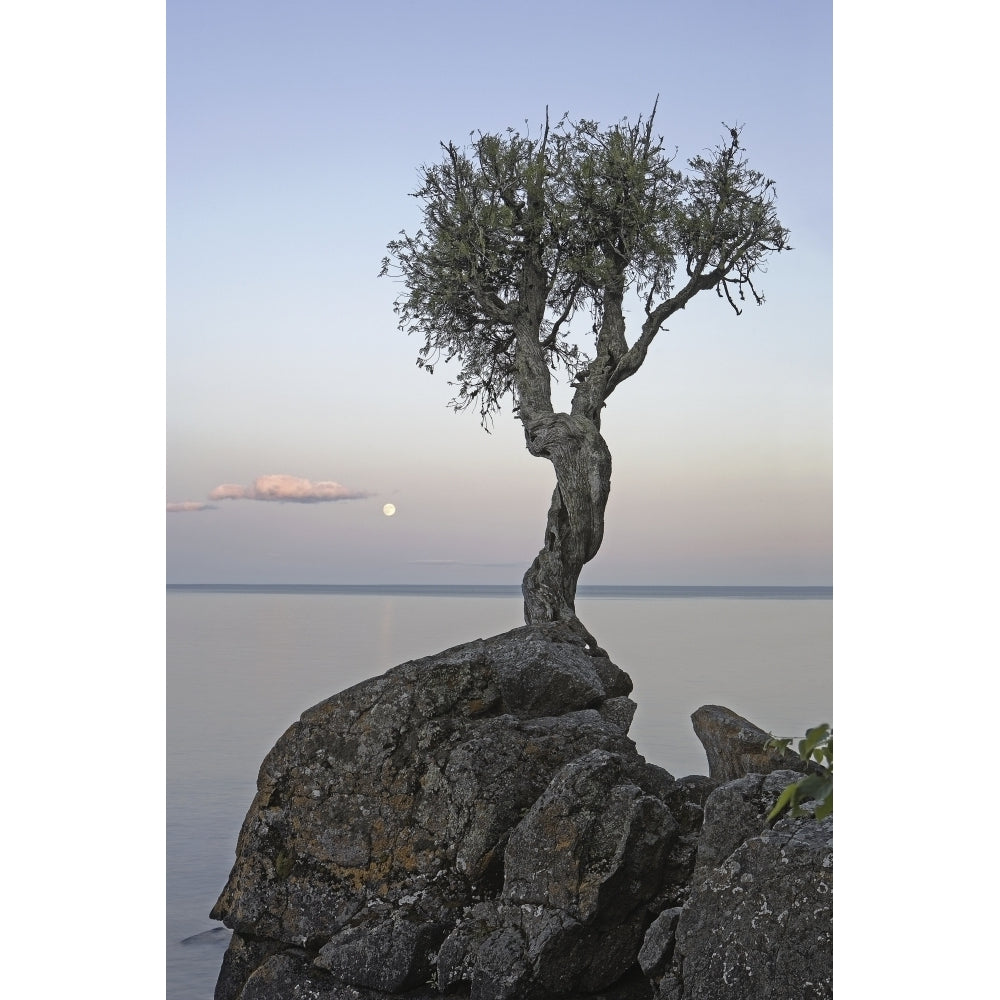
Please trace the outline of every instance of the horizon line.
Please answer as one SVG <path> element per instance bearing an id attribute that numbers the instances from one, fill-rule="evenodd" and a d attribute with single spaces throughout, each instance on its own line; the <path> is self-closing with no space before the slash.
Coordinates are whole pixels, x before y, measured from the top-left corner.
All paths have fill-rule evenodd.
<path id="1" fill-rule="evenodd" d="M 220 581 L 192 581 L 178 582 L 167 581 L 165 587 L 246 587 L 353 588 L 357 589 L 420 588 L 454 589 L 459 588 L 487 588 L 521 591 L 521 583 L 500 583 L 386 582 L 380 583 L 308 582 L 285 582 L 263 581 L 246 582 Z M 632 583 L 626 584 L 590 583 L 578 585 L 577 592 L 592 589 L 702 589 L 814 589 L 833 590 L 833 583 L 760 583 L 666 584 Z"/>

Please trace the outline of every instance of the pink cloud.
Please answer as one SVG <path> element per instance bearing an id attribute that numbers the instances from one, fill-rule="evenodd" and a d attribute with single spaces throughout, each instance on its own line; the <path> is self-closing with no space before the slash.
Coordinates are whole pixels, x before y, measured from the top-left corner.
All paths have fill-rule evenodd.
<path id="1" fill-rule="evenodd" d="M 252 499 L 252 489 L 236 484 L 223 484 L 214 488 L 209 494 L 209 499 L 213 500 L 236 499 Z"/>
<path id="2" fill-rule="evenodd" d="M 209 493 L 210 500 L 248 499 L 266 501 L 312 503 L 367 498 L 370 494 L 363 491 L 352 490 L 333 481 L 313 481 L 295 476 L 280 474 L 259 476 L 250 487 L 236 484 L 220 484 Z"/>
<path id="3" fill-rule="evenodd" d="M 211 504 L 201 501 L 185 501 L 181 502 L 168 502 L 166 505 L 166 512 L 192 512 L 217 509 Z"/>

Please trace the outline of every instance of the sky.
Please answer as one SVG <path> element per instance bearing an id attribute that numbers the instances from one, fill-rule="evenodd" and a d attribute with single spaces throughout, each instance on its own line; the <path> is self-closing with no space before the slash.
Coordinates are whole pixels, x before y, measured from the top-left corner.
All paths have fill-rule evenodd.
<path id="1" fill-rule="evenodd" d="M 418 226 L 418 167 L 437 160 L 441 142 L 563 114 L 610 123 L 648 113 L 658 96 L 657 129 L 682 161 L 717 144 L 727 123 L 739 122 L 751 162 L 776 182 L 778 210 L 795 250 L 774 258 L 761 282 L 768 302 L 737 315 L 711 292 L 703 294 L 661 332 L 641 372 L 612 396 L 601 423 L 614 463 L 603 547 L 581 576 L 581 584 L 829 584 L 832 579 L 832 28 L 829 2 L 715 3 L 709 19 L 698 5 L 646 0 L 490 4 L 462 2 L 281 3 L 171 0 L 166 9 L 167 582 L 376 583 L 518 583 L 540 546 L 554 477 L 550 464 L 527 454 L 520 427 L 506 406 L 487 435 L 474 412 L 453 413 L 447 368 L 428 375 L 414 365 L 419 343 L 397 331 L 392 303 L 401 286 L 377 275 L 387 241 Z"/>

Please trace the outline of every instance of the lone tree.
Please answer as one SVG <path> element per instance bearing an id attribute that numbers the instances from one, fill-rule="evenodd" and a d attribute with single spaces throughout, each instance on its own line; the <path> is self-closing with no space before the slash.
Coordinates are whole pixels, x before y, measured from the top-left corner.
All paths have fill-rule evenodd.
<path id="1" fill-rule="evenodd" d="M 687 161 L 688 172 L 678 171 L 653 130 L 656 105 L 648 118 L 603 128 L 591 120 L 546 122 L 535 137 L 508 128 L 503 134 L 472 133 L 468 147 L 443 142 L 441 162 L 422 168 L 422 183 L 414 195 L 422 206 L 422 228 L 390 242 L 381 273 L 401 278 L 406 290 L 394 302 L 400 330 L 423 337 L 417 364 L 432 373 L 441 359 L 459 362 L 453 409 L 476 407 L 487 430 L 504 397 L 511 394 L 530 454 L 551 460 L 557 478 L 542 548 L 523 578 L 525 621 L 530 624 L 562 620 L 578 624 L 574 598 L 581 569 L 599 552 L 613 461 L 601 431 L 601 411 L 611 394 L 640 368 L 664 323 L 699 293 L 713 289 L 739 314 L 748 293 L 759 306 L 765 301 L 754 282 L 770 254 L 788 249 L 788 232 L 776 217 L 773 182 L 747 164 L 737 125 L 715 149 Z M 569 413 L 553 410 L 551 377 L 562 370 L 571 381 L 572 401 Z M 627 294 L 644 302 L 645 319 L 629 344 L 624 315 Z M 573 320 L 589 324 L 585 352 Z"/>

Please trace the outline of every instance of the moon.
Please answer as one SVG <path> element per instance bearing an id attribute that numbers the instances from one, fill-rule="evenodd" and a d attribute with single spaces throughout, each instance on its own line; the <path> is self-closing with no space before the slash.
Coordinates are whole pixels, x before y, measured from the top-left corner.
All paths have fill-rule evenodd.
<path id="1" fill-rule="evenodd" d="M 383 506 L 383 514 L 388 517 L 392 516 L 396 513 L 396 509 L 395 505 L 391 503 L 388 503 Z"/>

